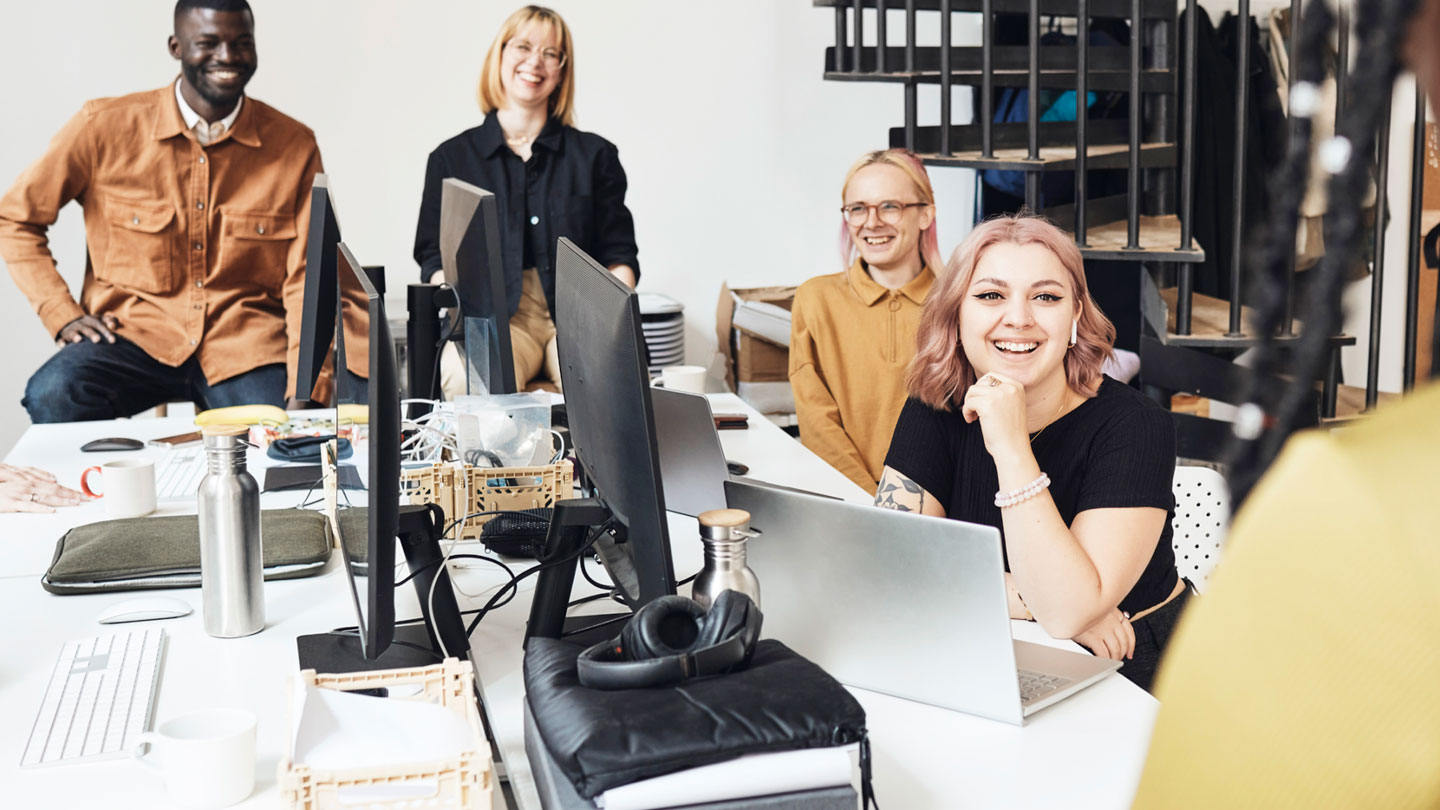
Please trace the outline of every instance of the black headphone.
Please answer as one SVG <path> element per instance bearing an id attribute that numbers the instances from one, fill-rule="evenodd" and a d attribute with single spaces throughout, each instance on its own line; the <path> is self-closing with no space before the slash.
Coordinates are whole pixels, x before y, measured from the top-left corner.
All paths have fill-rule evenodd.
<path id="1" fill-rule="evenodd" d="M 617 638 L 594 645 L 582 653 L 577 660 L 580 684 L 593 689 L 625 689 L 667 686 L 691 678 L 730 672 L 748 665 L 760 633 L 763 615 L 748 595 L 732 590 L 722 591 L 708 612 L 693 599 L 672 595 L 661 597 L 645 605 L 630 619 Z"/>

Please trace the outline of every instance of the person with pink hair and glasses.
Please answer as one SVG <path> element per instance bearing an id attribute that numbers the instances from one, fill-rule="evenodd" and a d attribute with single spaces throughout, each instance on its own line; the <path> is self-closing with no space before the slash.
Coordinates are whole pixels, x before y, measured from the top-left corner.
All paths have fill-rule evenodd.
<path id="1" fill-rule="evenodd" d="M 842 186 L 841 250 L 845 271 L 810 279 L 800 286 L 793 301 L 789 372 L 803 444 L 867 492 L 874 493 L 890 441 L 890 431 L 905 400 L 905 372 L 913 354 L 921 310 L 941 265 L 937 244 L 935 198 L 928 176 L 919 158 L 903 149 L 867 152 L 850 169 Z"/>
<path id="2" fill-rule="evenodd" d="M 1103 374 L 1101 365 L 1111 355 L 1115 329 L 1088 293 L 1081 255 L 1070 237 L 1044 219 L 1023 214 L 996 218 L 978 225 L 956 250 L 926 303 L 906 381 L 909 397 L 899 415 L 875 499 L 878 506 L 996 526 L 1003 534 L 1011 617 L 1037 620 L 1052 637 L 1072 639 L 1099 655 L 1126 661 L 1120 672 L 1147 690 L 1189 590 L 1177 573 L 1171 543 L 1175 434 L 1170 414 L 1141 393 Z"/>

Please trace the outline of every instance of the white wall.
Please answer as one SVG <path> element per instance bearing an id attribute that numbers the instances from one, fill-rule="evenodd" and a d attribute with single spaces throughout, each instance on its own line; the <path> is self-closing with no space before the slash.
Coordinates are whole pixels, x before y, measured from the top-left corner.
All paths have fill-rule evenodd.
<path id="1" fill-rule="evenodd" d="M 686 305 L 688 359 L 707 363 L 714 349 L 714 306 L 719 284 L 796 283 L 814 274 L 837 270 L 838 189 L 845 170 L 862 151 L 886 146 L 887 129 L 904 120 L 900 86 L 822 82 L 823 53 L 833 36 L 833 13 L 802 0 L 729 0 L 723 4 L 664 0 L 551 0 L 576 36 L 578 124 L 617 143 L 629 179 L 643 274 L 641 288 L 670 294 Z M 403 285 L 417 276 L 411 250 L 426 155 L 442 140 L 481 121 L 473 96 L 481 58 L 501 20 L 522 3 L 466 0 L 253 0 L 261 65 L 248 91 L 315 129 L 335 193 L 343 231 L 363 262 L 387 266 L 392 301 L 403 307 Z M 0 13 L 0 74 L 8 78 L 0 97 L 9 113 L 0 129 L 0 183 L 7 187 L 86 99 L 159 87 L 179 73 L 165 49 L 173 0 L 98 3 L 91 0 L 48 0 L 44 3 L 7 3 Z M 0 354 L 0 450 L 8 449 L 28 423 L 19 403 L 26 378 L 54 349 L 22 295 L 12 285 L 0 301 L 6 351 Z M 942 249 L 947 251 L 968 230 L 974 176 L 968 171 L 938 170 Z M 62 273 L 77 292 L 85 258 L 79 209 L 70 205 L 50 234 Z M 891 27 L 892 43 L 904 35 L 899 16 Z M 968 26 L 955 26 L 956 41 L 973 34 Z"/>

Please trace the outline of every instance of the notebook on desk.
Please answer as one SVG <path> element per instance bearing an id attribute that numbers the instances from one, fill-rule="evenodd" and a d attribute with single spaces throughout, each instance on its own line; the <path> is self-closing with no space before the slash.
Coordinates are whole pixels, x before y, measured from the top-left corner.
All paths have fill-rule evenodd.
<path id="1" fill-rule="evenodd" d="M 763 637 L 779 639 L 847 685 L 1016 724 L 1032 713 L 1072 695 L 1118 669 L 1121 662 L 1043 645 L 1011 640 L 1000 533 L 992 527 L 893 511 L 735 482 L 725 484 L 729 506 L 751 512 L 750 528 L 761 533 L 747 542 L 747 562 L 762 584 Z"/>

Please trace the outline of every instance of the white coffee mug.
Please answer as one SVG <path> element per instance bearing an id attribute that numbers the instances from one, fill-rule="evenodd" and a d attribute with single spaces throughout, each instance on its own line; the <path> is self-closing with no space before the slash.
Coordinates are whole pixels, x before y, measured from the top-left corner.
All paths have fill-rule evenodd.
<path id="1" fill-rule="evenodd" d="M 658 384 L 669 390 L 701 394 L 705 392 L 706 385 L 707 369 L 700 366 L 683 365 L 679 366 L 671 366 L 663 368 L 659 377 L 651 384 Z"/>
<path id="2" fill-rule="evenodd" d="M 256 716 L 247 710 L 220 708 L 195 711 L 166 721 L 155 731 L 141 734 L 132 750 L 134 759 L 164 777 L 171 800 L 187 808 L 224 808 L 245 800 L 253 790 L 255 778 Z M 151 751 L 142 755 L 141 748 L 148 743 Z"/>
<path id="3" fill-rule="evenodd" d="M 85 494 L 103 500 L 106 514 L 113 518 L 143 517 L 156 509 L 155 462 L 145 459 L 126 459 L 106 462 L 102 465 L 90 467 L 81 475 L 81 487 Z M 89 476 L 93 473 L 99 473 L 103 481 L 103 491 L 97 492 L 90 487 Z"/>

